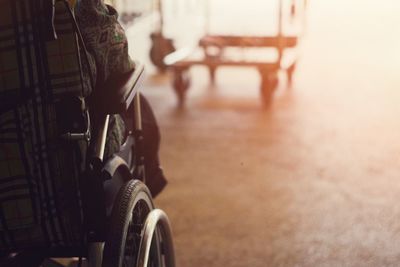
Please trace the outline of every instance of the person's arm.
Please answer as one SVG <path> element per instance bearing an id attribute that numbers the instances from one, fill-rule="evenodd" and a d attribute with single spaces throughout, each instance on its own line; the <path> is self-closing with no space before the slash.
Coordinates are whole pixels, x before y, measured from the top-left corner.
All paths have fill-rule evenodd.
<path id="1" fill-rule="evenodd" d="M 77 4 L 75 12 L 86 44 L 90 54 L 94 57 L 96 63 L 97 75 L 96 84 L 103 83 L 111 76 L 129 72 L 134 68 L 134 64 L 128 53 L 128 42 L 124 30 L 118 21 L 118 12 L 112 7 L 104 4 L 103 0 L 79 0 Z"/>

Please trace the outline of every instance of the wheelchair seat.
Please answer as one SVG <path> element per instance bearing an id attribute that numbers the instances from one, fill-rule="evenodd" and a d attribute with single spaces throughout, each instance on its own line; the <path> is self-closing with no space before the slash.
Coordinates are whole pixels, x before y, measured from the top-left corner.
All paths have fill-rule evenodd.
<path id="1" fill-rule="evenodd" d="M 141 170 L 143 158 L 137 155 L 131 156 L 132 164 L 116 155 L 107 163 L 103 158 L 109 115 L 124 112 L 132 104 L 140 118 L 140 101 L 138 90 L 144 67 L 138 63 L 134 71 L 110 79 L 95 89 L 86 87 L 82 72 L 85 59 L 84 43 L 68 2 L 63 0 L 21 0 L 17 1 L 2 1 L 0 12 L 0 249 L 0 255 L 38 248 L 46 250 L 46 256 L 87 257 L 92 266 L 125 266 L 126 261 L 148 265 L 150 248 L 158 252 L 156 257 L 160 262 L 160 252 L 166 253 L 167 266 L 174 266 L 173 249 L 168 219 L 164 213 L 154 208 L 149 191 L 138 179 L 143 179 Z M 138 231 L 130 226 L 139 220 L 143 227 L 147 225 L 147 237 L 143 236 L 134 242 L 137 246 L 132 250 L 129 231 Z M 140 145 L 141 132 L 140 119 L 139 123 L 125 146 L 132 154 L 133 148 Z M 155 232 L 154 238 L 163 241 L 167 248 L 147 245 L 154 242 L 145 240 Z M 115 182 L 118 190 L 106 190 L 104 186 Z M 107 208 L 112 200 L 112 212 L 107 213 Z M 137 209 L 145 209 L 145 213 L 138 213 Z M 141 229 L 135 234 L 140 235 Z"/>

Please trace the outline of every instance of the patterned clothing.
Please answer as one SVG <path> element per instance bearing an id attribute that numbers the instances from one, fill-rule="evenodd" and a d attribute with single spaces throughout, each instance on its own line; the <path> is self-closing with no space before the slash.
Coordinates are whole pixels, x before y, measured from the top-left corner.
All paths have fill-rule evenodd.
<path id="1" fill-rule="evenodd" d="M 104 5 L 102 1 L 88 0 L 79 0 L 75 9 L 75 12 L 83 37 L 89 53 L 94 59 L 96 64 L 95 79 L 97 84 L 102 83 L 108 79 L 111 75 L 125 73 L 130 71 L 135 67 L 128 53 L 128 43 L 123 28 L 118 22 L 118 15 L 116 11 L 113 7 Z"/>
<path id="2" fill-rule="evenodd" d="M 101 0 L 78 0 L 75 10 L 75 14 L 88 52 L 90 68 L 84 67 L 83 71 L 84 75 L 85 87 L 90 88 L 90 78 L 94 78 L 95 86 L 103 83 L 111 76 L 128 72 L 134 69 L 134 64 L 128 54 L 128 43 L 123 29 L 119 23 L 117 11 L 113 7 L 106 5 Z M 111 115 L 105 150 L 105 157 L 108 158 L 120 148 L 124 139 L 125 133 L 125 125 L 120 115 Z"/>
<path id="3" fill-rule="evenodd" d="M 134 68 L 134 64 L 130 58 L 128 52 L 128 43 L 123 29 L 118 21 L 118 14 L 114 8 L 104 4 L 103 0 L 78 0 L 76 5 L 75 12 L 90 58 L 92 75 L 96 84 L 100 84 L 107 80 L 110 76 L 128 72 Z M 141 108 L 145 150 L 145 171 L 147 180 L 146 183 L 154 197 L 166 186 L 167 182 L 159 165 L 158 153 L 160 140 L 160 134 L 155 117 L 149 104 L 144 97 L 141 97 Z M 120 148 L 125 132 L 125 124 L 120 115 L 111 116 L 105 152 L 105 157 L 110 156 Z M 89 81 L 89 72 L 87 68 L 84 68 L 84 72 L 86 83 Z"/>

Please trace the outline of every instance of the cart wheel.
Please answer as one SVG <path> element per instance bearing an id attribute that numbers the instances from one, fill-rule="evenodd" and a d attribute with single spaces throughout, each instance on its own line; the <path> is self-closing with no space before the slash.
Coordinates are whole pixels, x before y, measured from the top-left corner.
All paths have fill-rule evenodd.
<path id="1" fill-rule="evenodd" d="M 166 72 L 167 67 L 164 63 L 164 58 L 169 54 L 175 51 L 176 51 L 172 39 L 166 38 L 164 37 L 162 33 L 152 33 L 150 36 L 152 40 L 152 45 L 150 51 L 150 58 L 153 64 L 157 67 L 158 71 L 162 72 Z"/>
<path id="2" fill-rule="evenodd" d="M 139 248 L 141 240 L 141 233 L 146 219 L 148 215 L 154 208 L 150 193 L 147 187 L 141 182 L 137 180 L 130 180 L 121 188 L 116 199 L 111 215 L 108 236 L 105 244 L 103 256 L 103 267 L 125 267 L 136 266 L 138 258 Z M 152 245 L 153 251 L 149 259 L 149 266 L 158 266 L 161 256 L 161 248 L 156 240 Z"/>
<path id="3" fill-rule="evenodd" d="M 293 81 L 293 76 L 294 72 L 296 69 L 296 63 L 294 63 L 287 69 L 287 73 L 288 85 L 291 86 Z"/>
<path id="4" fill-rule="evenodd" d="M 208 68 L 210 76 L 210 80 L 213 85 L 215 82 L 216 67 L 214 66 L 209 66 Z"/>
<path id="5" fill-rule="evenodd" d="M 185 100 L 186 94 L 186 92 L 190 86 L 190 78 L 187 71 L 175 71 L 173 86 L 178 99 L 178 104 L 179 106 L 183 106 Z"/>
<path id="6" fill-rule="evenodd" d="M 278 80 L 277 73 L 272 73 L 274 74 L 266 74 L 262 76 L 261 89 L 261 94 L 263 102 L 263 103 L 265 106 L 269 106 L 271 103 L 273 95 L 274 92 L 277 87 L 278 83 Z"/>

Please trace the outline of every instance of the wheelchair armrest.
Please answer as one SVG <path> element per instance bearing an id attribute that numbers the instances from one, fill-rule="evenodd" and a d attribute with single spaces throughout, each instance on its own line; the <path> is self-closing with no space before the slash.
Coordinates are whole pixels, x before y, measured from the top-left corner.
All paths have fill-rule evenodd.
<path id="1" fill-rule="evenodd" d="M 103 83 L 98 86 L 93 93 L 91 99 L 95 111 L 104 114 L 116 114 L 125 112 L 131 104 L 134 97 L 139 90 L 140 85 L 142 79 L 144 75 L 144 65 L 136 62 L 135 69 L 127 73 L 122 74 L 113 76 Z"/>

